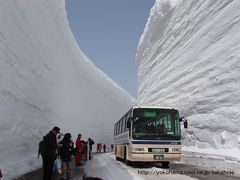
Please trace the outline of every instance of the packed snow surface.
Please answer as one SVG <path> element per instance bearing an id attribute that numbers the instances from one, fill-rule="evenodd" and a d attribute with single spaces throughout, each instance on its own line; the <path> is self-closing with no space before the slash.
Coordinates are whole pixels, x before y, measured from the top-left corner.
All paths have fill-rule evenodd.
<path id="1" fill-rule="evenodd" d="M 138 98 L 139 104 L 158 104 L 178 107 L 180 111 L 181 115 L 186 117 L 189 121 L 189 129 L 183 131 L 183 144 L 193 150 L 199 149 L 199 153 L 210 149 L 217 153 L 228 152 L 230 156 L 240 157 L 240 32 L 240 0 L 164 0 L 157 0 L 154 6 L 151 10 L 150 15 L 143 34 L 140 40 L 137 52 L 138 78 Z"/>
<path id="2" fill-rule="evenodd" d="M 74 142 L 78 133 L 82 133 L 84 141 L 89 137 L 94 139 L 96 143 L 101 142 L 111 145 L 113 137 L 113 128 L 114 124 L 128 109 L 134 100 L 128 94 L 101 71 L 95 67 L 93 63 L 89 60 L 79 48 L 70 30 L 66 15 L 64 0 L 44 0 L 24 1 L 9 0 L 5 1 L 0 1 L 0 112 L 0 167 L 5 178 L 8 179 L 35 168 L 41 165 L 41 159 L 37 159 L 38 142 L 45 134 L 55 126 L 59 126 L 62 133 L 71 132 Z"/>

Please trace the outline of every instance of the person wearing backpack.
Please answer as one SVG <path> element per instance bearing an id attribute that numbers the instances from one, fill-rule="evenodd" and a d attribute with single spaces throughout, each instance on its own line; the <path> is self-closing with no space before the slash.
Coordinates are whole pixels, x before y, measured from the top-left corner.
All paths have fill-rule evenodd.
<path id="1" fill-rule="evenodd" d="M 57 148 L 61 148 L 63 146 L 57 143 L 56 135 L 60 133 L 60 128 L 58 127 L 54 127 L 46 136 L 45 135 L 43 139 L 43 143 L 42 145 L 44 150 L 42 151 L 43 167 L 43 180 L 52 180 L 52 178 L 54 162 L 56 158 L 56 152 Z"/>
<path id="2" fill-rule="evenodd" d="M 89 154 L 88 157 L 89 155 L 89 160 L 93 159 L 92 158 L 92 147 L 95 142 L 90 138 L 89 137 L 87 142 L 89 147 Z"/>
<path id="3" fill-rule="evenodd" d="M 39 143 L 38 152 L 38 158 L 41 156 L 39 155 L 43 156 L 45 146 L 44 148 L 44 142 L 42 139 Z"/>
<path id="4" fill-rule="evenodd" d="M 62 144 L 62 148 L 59 150 L 59 154 L 62 162 L 61 164 L 62 178 L 60 179 L 65 179 L 65 173 L 68 180 L 70 178 L 72 173 L 71 172 L 71 156 L 73 155 L 74 149 L 74 144 L 72 140 L 71 139 L 71 134 L 69 133 L 65 133 L 63 140 L 58 144 Z"/>

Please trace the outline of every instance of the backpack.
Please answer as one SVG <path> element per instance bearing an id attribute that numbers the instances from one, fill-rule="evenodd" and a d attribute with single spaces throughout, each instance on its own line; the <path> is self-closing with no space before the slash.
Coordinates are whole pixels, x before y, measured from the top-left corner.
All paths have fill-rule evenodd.
<path id="1" fill-rule="evenodd" d="M 39 143 L 39 147 L 38 152 L 39 156 L 41 154 L 42 157 L 45 153 L 46 147 L 45 149 L 45 144 L 44 140 L 41 140 Z"/>

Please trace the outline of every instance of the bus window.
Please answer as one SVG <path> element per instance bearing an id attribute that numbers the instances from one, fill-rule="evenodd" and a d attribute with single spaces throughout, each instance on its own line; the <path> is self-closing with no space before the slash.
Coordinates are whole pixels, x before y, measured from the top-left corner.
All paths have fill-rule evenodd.
<path id="1" fill-rule="evenodd" d="M 125 115 L 122 120 L 122 132 L 126 131 L 125 130 Z"/>
<path id="2" fill-rule="evenodd" d="M 120 133 L 122 133 L 122 123 L 123 125 L 122 121 L 123 122 L 121 118 L 120 123 Z"/>
<path id="3" fill-rule="evenodd" d="M 117 135 L 120 133 L 119 128 L 119 121 L 117 124 Z"/>
<path id="4" fill-rule="evenodd" d="M 127 114 L 125 117 L 125 132 L 127 128 Z"/>

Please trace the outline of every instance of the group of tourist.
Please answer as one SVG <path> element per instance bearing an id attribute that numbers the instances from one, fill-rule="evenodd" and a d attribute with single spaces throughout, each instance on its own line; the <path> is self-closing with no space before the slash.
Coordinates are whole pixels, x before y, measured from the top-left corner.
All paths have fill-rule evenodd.
<path id="1" fill-rule="evenodd" d="M 81 140 L 81 134 L 79 133 L 75 142 L 75 146 L 74 147 L 74 142 L 72 141 L 72 137 L 71 133 L 65 133 L 63 139 L 58 142 L 57 137 L 60 133 L 60 128 L 58 127 L 54 127 L 49 133 L 44 136 L 42 141 L 39 142 L 39 145 L 38 158 L 40 154 L 42 156 L 43 164 L 43 180 L 52 180 L 53 173 L 54 169 L 54 164 L 58 156 L 60 158 L 61 162 L 61 179 L 69 179 L 71 176 L 71 162 L 72 156 L 75 156 L 75 165 L 78 166 L 82 165 L 81 160 L 82 155 L 83 153 L 87 154 L 87 157 L 89 157 L 89 161 L 92 157 L 92 153 L 91 153 L 94 142 L 90 137 L 87 142 Z"/>
<path id="2" fill-rule="evenodd" d="M 107 147 L 104 143 L 103 145 L 100 143 L 99 142 L 96 146 L 96 152 L 98 153 L 102 152 L 102 148 L 103 150 L 103 152 L 107 152 L 107 148 L 109 151 L 109 147 L 108 149 Z M 114 147 L 112 143 L 111 145 L 111 150 L 112 152 Z"/>

